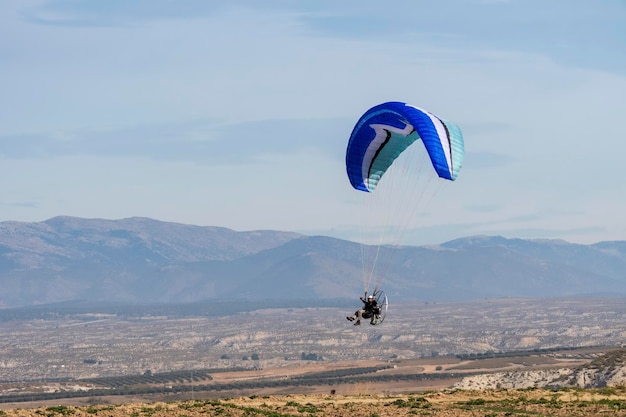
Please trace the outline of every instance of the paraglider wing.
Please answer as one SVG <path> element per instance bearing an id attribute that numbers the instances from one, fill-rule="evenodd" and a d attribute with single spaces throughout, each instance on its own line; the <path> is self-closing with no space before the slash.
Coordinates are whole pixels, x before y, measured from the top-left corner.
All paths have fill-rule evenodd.
<path id="1" fill-rule="evenodd" d="M 453 123 L 441 119 L 429 112 L 401 102 L 387 102 L 369 109 L 359 120 L 354 128 L 349 140 L 346 155 L 346 169 L 351 184 L 355 189 L 367 192 L 374 191 L 380 179 L 398 156 L 409 146 L 420 138 L 423 142 L 433 166 L 439 177 L 452 181 L 456 179 L 463 161 L 464 149 L 463 137 L 460 128 Z"/>

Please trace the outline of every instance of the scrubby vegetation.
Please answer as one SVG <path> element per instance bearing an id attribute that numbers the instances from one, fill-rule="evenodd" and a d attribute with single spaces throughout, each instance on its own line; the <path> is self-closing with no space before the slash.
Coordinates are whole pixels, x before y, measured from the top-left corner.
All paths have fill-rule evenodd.
<path id="1" fill-rule="evenodd" d="M 425 393 L 421 395 L 399 395 L 390 397 L 363 395 L 348 396 L 290 395 L 285 397 L 257 396 L 149 404 L 130 404 L 111 406 L 53 406 L 34 409 L 19 409 L 0 412 L 1 416 L 44 416 L 48 417 L 82 415 L 117 417 L 156 417 L 163 416 L 182 417 L 205 416 L 238 417 L 248 416 L 271 417 L 347 417 L 355 415 L 369 417 L 431 416 L 442 415 L 450 417 L 523 417 L 540 416 L 563 417 L 603 416 L 626 417 L 626 390 L 621 387 L 615 390 L 594 389 L 590 390 L 542 390 L 538 389 L 518 390 L 494 390 L 467 392 L 456 390 Z"/>

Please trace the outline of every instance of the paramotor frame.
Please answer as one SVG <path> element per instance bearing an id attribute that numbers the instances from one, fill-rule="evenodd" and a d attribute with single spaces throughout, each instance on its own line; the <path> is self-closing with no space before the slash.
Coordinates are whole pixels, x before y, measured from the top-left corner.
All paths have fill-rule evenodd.
<path id="1" fill-rule="evenodd" d="M 384 291 L 378 289 L 374 291 L 373 296 L 377 303 L 378 312 L 374 314 L 374 316 L 370 322 L 374 325 L 378 325 L 382 323 L 385 319 L 388 307 L 388 299 Z"/>

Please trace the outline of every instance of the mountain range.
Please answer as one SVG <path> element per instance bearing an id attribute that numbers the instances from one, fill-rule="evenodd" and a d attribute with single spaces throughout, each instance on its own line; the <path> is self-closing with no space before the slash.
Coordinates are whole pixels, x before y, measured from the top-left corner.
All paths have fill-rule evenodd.
<path id="1" fill-rule="evenodd" d="M 500 236 L 477 236 L 461 238 L 433 246 L 385 246 L 376 248 L 349 241 L 323 236 L 308 236 L 284 231 L 262 230 L 241 232 L 225 228 L 188 225 L 136 217 L 119 220 L 89 219 L 61 216 L 41 222 L 0 222 L 0 307 L 6 308 L 72 301 L 128 303 L 183 303 L 204 300 L 276 300 L 357 298 L 364 290 L 362 255 L 364 251 L 375 250 L 386 263 L 379 271 L 383 277 L 381 285 L 392 300 L 422 300 L 426 302 L 458 301 L 488 298 L 517 297 L 626 296 L 626 241 L 601 242 L 589 245 L 569 243 L 561 240 L 508 239 Z"/>

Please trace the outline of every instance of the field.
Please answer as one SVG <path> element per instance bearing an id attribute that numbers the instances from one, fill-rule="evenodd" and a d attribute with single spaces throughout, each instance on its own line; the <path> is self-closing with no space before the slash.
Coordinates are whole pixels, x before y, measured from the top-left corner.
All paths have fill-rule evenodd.
<path id="1" fill-rule="evenodd" d="M 463 391 L 454 389 L 454 385 L 464 376 L 507 370 L 544 369 L 583 365 L 590 362 L 590 358 L 610 352 L 611 348 L 581 348 L 559 352 L 466 360 L 450 356 L 446 357 L 399 360 L 392 363 L 372 360 L 364 361 L 330 363 L 316 362 L 304 365 L 267 369 L 225 370 L 201 377 L 182 381 L 170 389 L 161 391 L 158 384 L 142 384 L 144 390 L 134 395 L 90 395 L 26 402 L 0 404 L 0 415 L 46 415 L 156 416 L 161 415 L 178 416 L 209 415 L 240 416 L 262 415 L 269 416 L 351 416 L 355 415 L 372 416 L 430 415 L 469 416 L 479 410 L 489 416 L 536 415 L 595 415 L 590 413 L 615 412 L 616 417 L 626 405 L 626 391 L 617 387 L 594 390 L 567 389 L 555 390 L 497 390 Z M 108 381 L 113 386 L 118 379 L 113 378 Z M 1 384 L 6 390 L 10 384 Z"/>

